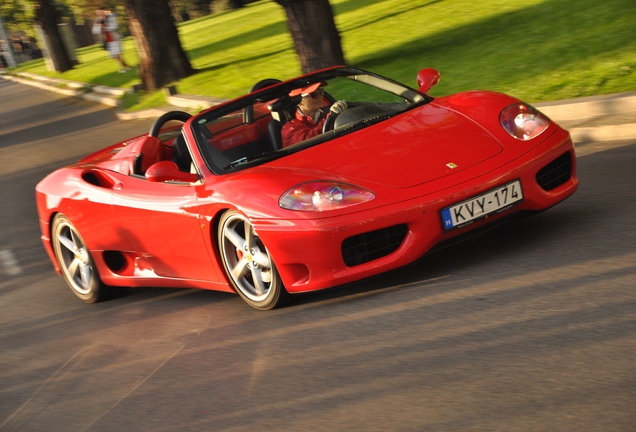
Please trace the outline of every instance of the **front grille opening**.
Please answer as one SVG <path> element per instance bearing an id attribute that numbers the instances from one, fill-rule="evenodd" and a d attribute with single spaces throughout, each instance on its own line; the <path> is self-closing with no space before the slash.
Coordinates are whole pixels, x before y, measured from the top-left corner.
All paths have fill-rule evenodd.
<path id="1" fill-rule="evenodd" d="M 572 172 L 572 161 L 570 152 L 567 152 L 544 167 L 537 173 L 536 178 L 537 182 L 544 190 L 548 191 L 552 190 L 565 183 L 571 178 Z"/>
<path id="2" fill-rule="evenodd" d="M 386 228 L 357 235 L 345 239 L 342 244 L 342 253 L 345 264 L 349 267 L 363 264 L 386 256 L 396 251 L 402 243 L 408 231 L 407 225 L 401 224 Z"/>

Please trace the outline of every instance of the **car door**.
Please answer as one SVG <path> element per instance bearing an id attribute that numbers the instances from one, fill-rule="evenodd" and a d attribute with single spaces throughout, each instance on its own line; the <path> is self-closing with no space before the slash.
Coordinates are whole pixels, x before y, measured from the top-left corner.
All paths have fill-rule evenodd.
<path id="1" fill-rule="evenodd" d="M 143 255 L 158 276 L 218 282 L 220 279 L 218 273 L 210 258 L 203 229 L 199 221 L 197 209 L 197 190 L 204 187 L 185 183 L 151 182 L 140 176 L 128 176 L 118 173 L 119 188 L 113 191 L 113 213 L 134 251 Z"/>

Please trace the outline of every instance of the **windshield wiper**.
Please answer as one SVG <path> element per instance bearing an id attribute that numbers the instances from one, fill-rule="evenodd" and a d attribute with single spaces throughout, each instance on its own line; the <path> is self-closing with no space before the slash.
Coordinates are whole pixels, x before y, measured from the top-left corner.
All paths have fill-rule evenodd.
<path id="1" fill-rule="evenodd" d="M 255 160 L 263 158 L 271 155 L 277 153 L 277 151 L 270 151 L 262 153 L 249 157 L 243 157 L 234 161 L 228 165 L 224 167 L 223 168 L 224 171 L 238 166 L 246 164 Z"/>
<path id="2" fill-rule="evenodd" d="M 329 132 L 333 137 L 339 136 L 361 129 L 365 128 L 371 125 L 390 118 L 396 115 L 398 113 L 392 113 L 380 115 L 362 120 L 341 126 Z"/>
<path id="3" fill-rule="evenodd" d="M 240 165 L 244 164 L 248 162 L 248 158 L 247 157 L 243 157 L 231 163 L 223 168 L 223 170 L 226 170 L 230 168 L 233 168 Z"/>
<path id="4" fill-rule="evenodd" d="M 384 114 L 373 117 L 363 120 L 363 123 L 369 125 L 383 121 L 393 117 L 399 113 L 391 112 L 393 113 Z"/>

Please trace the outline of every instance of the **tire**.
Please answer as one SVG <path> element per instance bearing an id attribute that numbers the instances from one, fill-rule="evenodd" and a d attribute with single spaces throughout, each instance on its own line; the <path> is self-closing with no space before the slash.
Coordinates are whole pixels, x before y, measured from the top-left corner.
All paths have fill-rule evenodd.
<path id="1" fill-rule="evenodd" d="M 246 217 L 235 211 L 228 211 L 222 216 L 218 228 L 218 246 L 222 262 L 228 278 L 234 288 L 246 303 L 259 310 L 269 310 L 283 305 L 287 300 L 289 295 L 285 289 L 274 263 L 264 244 L 255 232 L 251 224 Z"/>
<path id="2" fill-rule="evenodd" d="M 65 280 L 75 295 L 86 303 L 95 303 L 104 300 L 108 297 L 119 293 L 124 289 L 112 289 L 103 284 L 93 260 L 83 239 L 73 224 L 63 214 L 57 214 L 53 221 L 51 235 L 51 239 L 55 255 Z"/>

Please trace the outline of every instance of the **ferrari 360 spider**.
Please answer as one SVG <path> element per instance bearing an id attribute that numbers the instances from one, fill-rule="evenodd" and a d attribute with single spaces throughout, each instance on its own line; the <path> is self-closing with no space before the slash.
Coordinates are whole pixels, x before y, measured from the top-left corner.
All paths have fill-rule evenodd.
<path id="1" fill-rule="evenodd" d="M 380 76 L 350 67 L 335 67 L 283 82 L 271 78 L 257 83 L 249 94 L 199 113 L 169 112 L 155 121 L 148 134 L 118 143 L 50 174 L 36 186 L 36 196 L 43 243 L 55 267 L 78 297 L 89 303 L 105 299 L 125 287 L 153 286 L 213 289 L 238 293 L 251 307 L 267 310 L 282 304 L 290 294 L 312 291 L 352 282 L 414 262 L 439 243 L 496 221 L 543 211 L 572 195 L 577 187 L 575 151 L 568 133 L 530 105 L 498 92 L 475 91 L 434 98 L 427 93 L 439 81 L 439 72 L 426 68 L 419 73 L 417 90 Z"/>

